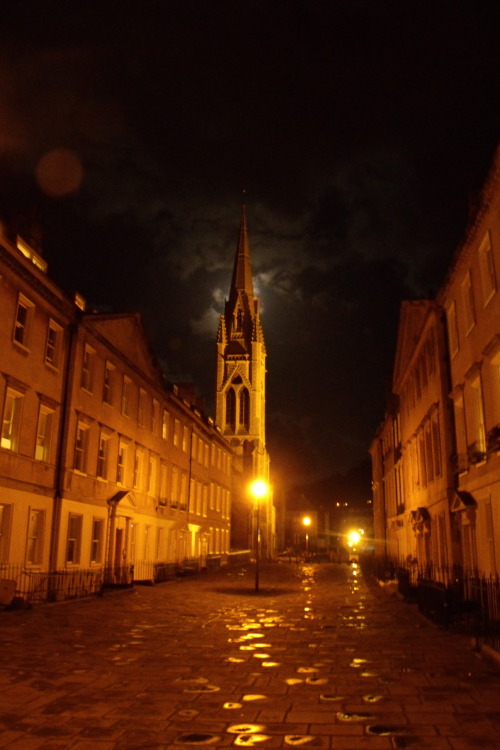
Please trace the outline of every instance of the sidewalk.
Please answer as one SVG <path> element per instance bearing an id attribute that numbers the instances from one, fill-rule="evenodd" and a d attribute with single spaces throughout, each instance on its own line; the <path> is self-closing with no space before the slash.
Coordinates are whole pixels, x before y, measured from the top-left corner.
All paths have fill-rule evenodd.
<path id="1" fill-rule="evenodd" d="M 276 748 L 295 746 L 341 750 L 409 748 L 436 750 L 500 749 L 500 670 L 476 657 L 467 638 L 435 628 L 412 607 L 360 579 L 355 568 L 326 563 L 302 565 L 285 563 L 261 567 L 259 594 L 254 593 L 254 569 L 221 570 L 152 587 L 141 587 L 95 599 L 39 607 L 31 611 L 0 613 L 0 748 L 31 750 L 179 750 L 203 746 Z"/>

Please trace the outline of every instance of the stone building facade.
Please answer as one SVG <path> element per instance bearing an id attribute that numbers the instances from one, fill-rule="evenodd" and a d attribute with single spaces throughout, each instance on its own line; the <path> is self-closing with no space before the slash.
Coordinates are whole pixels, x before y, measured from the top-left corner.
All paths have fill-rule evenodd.
<path id="1" fill-rule="evenodd" d="M 93 579 L 123 582 L 133 574 L 136 579 L 153 580 L 163 564 L 183 564 L 188 560 L 204 566 L 210 556 L 222 557 L 229 552 L 231 505 L 234 481 L 233 451 L 211 418 L 207 417 L 183 389 L 165 381 L 137 314 L 110 315 L 86 313 L 84 300 L 77 295 L 71 300 L 49 279 L 44 258 L 20 238 L 0 237 L 0 406 L 2 421 L 0 456 L 0 578 L 12 577 L 14 568 L 24 577 L 46 572 L 86 569 L 99 573 Z"/>
<path id="2" fill-rule="evenodd" d="M 434 577 L 445 576 L 456 566 L 489 575 L 500 570 L 500 149 L 495 158 L 462 243 L 457 250 L 445 280 L 435 300 L 408 301 L 402 303 L 391 394 L 384 419 L 371 445 L 376 552 L 403 561 L 413 561 L 421 570 L 432 569 Z"/>

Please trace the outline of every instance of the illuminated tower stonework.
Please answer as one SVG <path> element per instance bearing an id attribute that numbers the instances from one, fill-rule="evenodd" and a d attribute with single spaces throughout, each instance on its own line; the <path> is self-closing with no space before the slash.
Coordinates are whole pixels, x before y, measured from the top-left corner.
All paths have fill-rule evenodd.
<path id="1" fill-rule="evenodd" d="M 216 422 L 236 454 L 243 481 L 246 482 L 257 476 L 269 482 L 269 456 L 266 449 L 265 430 L 265 393 L 266 349 L 260 315 L 260 300 L 254 293 L 245 207 L 243 206 L 240 230 L 229 297 L 225 304 L 225 310 L 220 319 L 217 336 L 216 409 Z M 266 529 L 262 529 L 264 547 L 270 552 L 272 545 L 271 538 L 272 521 L 268 515 L 272 513 L 272 501 L 270 497 L 265 506 L 268 510 L 263 513 Z M 233 517 L 233 524 L 236 537 L 238 537 L 238 521 L 242 521 L 241 515 L 245 515 L 243 502 L 239 519 L 237 510 Z M 244 536 L 241 522 L 240 535 Z"/>

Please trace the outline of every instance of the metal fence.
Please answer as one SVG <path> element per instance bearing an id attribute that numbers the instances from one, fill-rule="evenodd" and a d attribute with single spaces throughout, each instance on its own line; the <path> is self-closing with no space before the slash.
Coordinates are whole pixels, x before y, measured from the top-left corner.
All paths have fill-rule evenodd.
<path id="1" fill-rule="evenodd" d="M 487 576 L 474 570 L 469 570 L 457 565 L 451 566 L 441 566 L 433 564 L 419 565 L 415 559 L 400 560 L 388 557 L 371 557 L 363 558 L 362 565 L 365 571 L 382 581 L 396 580 L 398 591 L 405 599 L 416 601 L 420 611 L 443 627 L 466 626 L 471 633 L 486 642 L 497 641 L 500 635 L 500 580 L 498 574 Z"/>
<path id="2" fill-rule="evenodd" d="M 105 578 L 105 572 L 102 568 L 90 569 L 80 569 L 50 572 L 30 569 L 20 565 L 0 565 L 0 589 L 2 593 L 1 604 L 7 605 L 14 602 L 20 605 L 30 605 L 45 602 L 52 602 L 78 598 L 101 593 Z"/>
<path id="3" fill-rule="evenodd" d="M 27 568 L 25 565 L 0 564 L 0 606 L 29 606 L 46 602 L 53 602 L 86 597 L 102 593 L 107 588 L 130 587 L 137 583 L 153 584 L 166 582 L 178 576 L 185 576 L 197 573 L 204 569 L 209 570 L 217 569 L 223 564 L 236 564 L 236 559 L 229 560 L 223 555 L 210 554 L 203 559 L 198 557 L 186 558 L 179 562 L 151 561 L 139 561 L 131 565 L 100 567 L 89 569 L 72 569 L 50 572 Z M 243 558 L 238 555 L 238 563 Z"/>

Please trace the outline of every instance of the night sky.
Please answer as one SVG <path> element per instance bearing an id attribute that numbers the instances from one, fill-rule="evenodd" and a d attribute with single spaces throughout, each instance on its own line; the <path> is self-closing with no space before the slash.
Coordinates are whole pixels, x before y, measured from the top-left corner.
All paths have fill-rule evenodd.
<path id="1" fill-rule="evenodd" d="M 465 229 L 469 211 L 484 179 L 500 134 L 500 5 L 499 1 L 257 0 L 93 0 L 3 2 L 0 26 L 0 209 L 6 221 L 20 214 L 41 224 L 49 275 L 67 290 L 77 289 L 99 311 L 139 311 L 170 381 L 195 381 L 213 410 L 216 326 L 229 290 L 244 188 L 255 286 L 262 301 L 262 319 L 268 350 L 267 403 L 268 444 L 277 484 L 351 470 L 367 458 L 368 445 L 384 413 L 385 396 L 390 383 L 400 300 L 434 295 Z"/>

